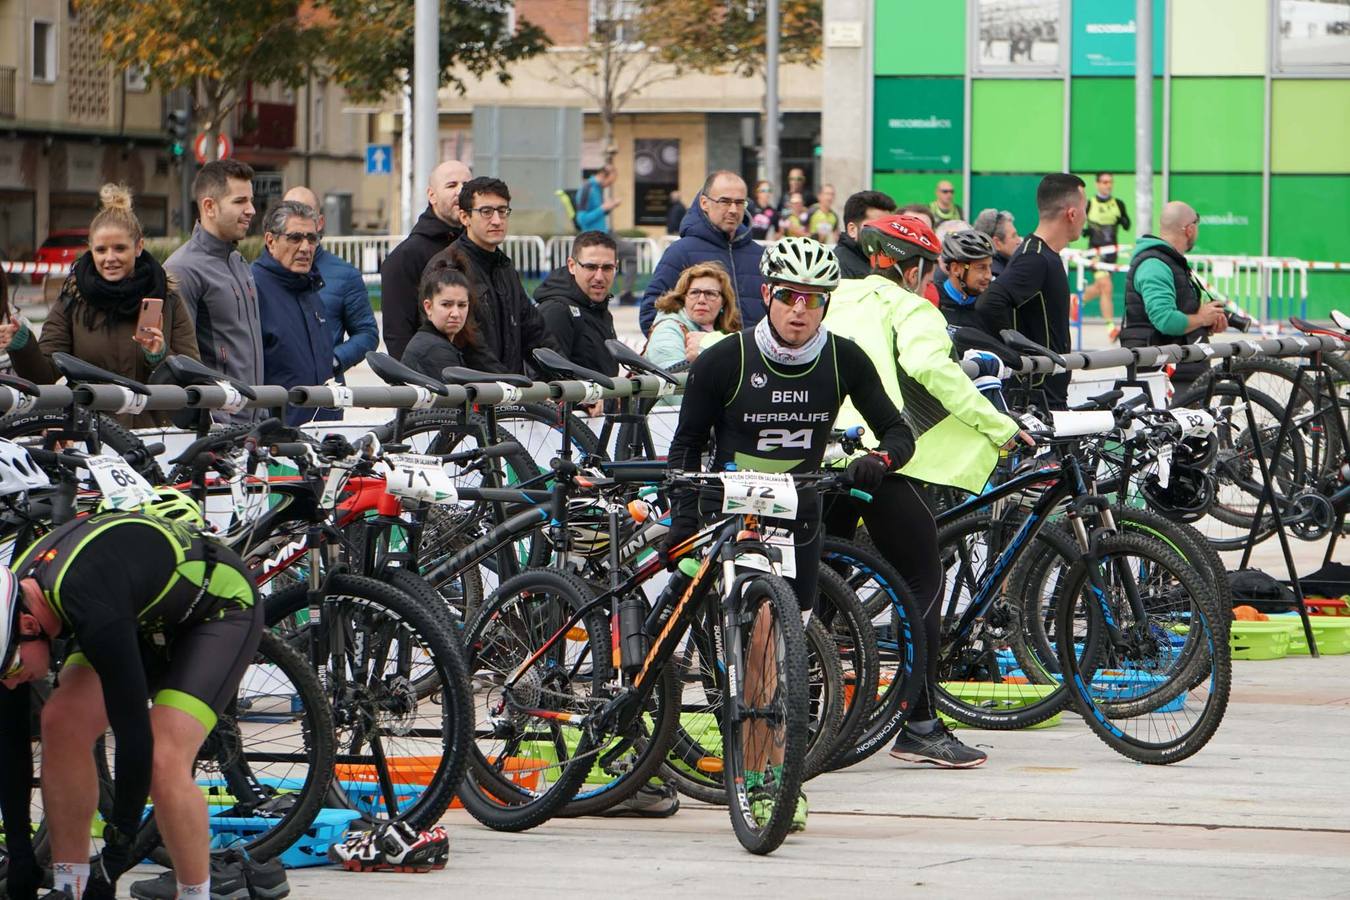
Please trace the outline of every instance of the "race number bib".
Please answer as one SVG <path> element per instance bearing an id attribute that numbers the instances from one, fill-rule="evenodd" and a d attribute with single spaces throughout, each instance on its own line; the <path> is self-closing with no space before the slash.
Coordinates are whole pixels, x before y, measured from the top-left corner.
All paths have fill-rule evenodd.
<path id="1" fill-rule="evenodd" d="M 747 472 L 726 472 L 719 475 L 724 487 L 722 512 L 730 514 L 753 515 L 776 518 L 796 519 L 798 507 L 798 495 L 794 481 L 790 475 Z"/>
<path id="2" fill-rule="evenodd" d="M 133 509 L 154 499 L 156 495 L 153 488 L 121 458 L 109 456 L 93 456 L 84 461 L 104 497 L 105 503 L 111 508 L 117 510 Z"/>
<path id="3" fill-rule="evenodd" d="M 457 503 L 458 495 L 454 485 L 444 469 L 444 464 L 435 457 L 413 454 L 392 454 L 385 457 L 391 473 L 386 477 L 386 488 L 389 493 L 413 500 L 443 504 Z"/>
<path id="4" fill-rule="evenodd" d="M 1215 425 L 1214 417 L 1207 411 L 1182 408 L 1167 409 L 1167 414 L 1176 421 L 1181 430 L 1181 437 L 1185 438 L 1198 437 L 1206 437 L 1213 433 Z"/>

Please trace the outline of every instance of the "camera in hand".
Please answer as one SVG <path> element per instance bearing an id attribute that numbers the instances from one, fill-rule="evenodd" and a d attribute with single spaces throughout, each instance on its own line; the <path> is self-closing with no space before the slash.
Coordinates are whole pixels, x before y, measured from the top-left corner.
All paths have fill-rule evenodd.
<path id="1" fill-rule="evenodd" d="M 1228 327 L 1240 331 L 1244 333 L 1249 332 L 1253 324 L 1253 319 L 1237 309 L 1229 309 L 1225 312 Z"/>

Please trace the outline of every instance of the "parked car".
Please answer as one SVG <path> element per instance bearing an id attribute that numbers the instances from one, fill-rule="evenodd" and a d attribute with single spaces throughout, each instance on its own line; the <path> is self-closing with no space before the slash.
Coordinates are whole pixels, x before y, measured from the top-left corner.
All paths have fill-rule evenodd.
<path id="1" fill-rule="evenodd" d="M 87 249 L 89 234 L 88 229 L 67 229 L 53 231 L 37 250 L 35 256 L 35 262 L 57 265 L 70 265 Z M 32 283 L 36 285 L 42 284 L 46 275 L 32 275 Z"/>

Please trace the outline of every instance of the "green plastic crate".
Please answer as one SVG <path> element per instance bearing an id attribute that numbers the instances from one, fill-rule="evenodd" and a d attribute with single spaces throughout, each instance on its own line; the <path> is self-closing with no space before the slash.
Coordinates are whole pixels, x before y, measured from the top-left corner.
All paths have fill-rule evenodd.
<path id="1" fill-rule="evenodd" d="M 1243 660 L 1265 660 L 1284 658 L 1288 653 L 1293 632 L 1300 627 L 1296 618 L 1293 623 L 1273 618 L 1268 621 L 1235 621 L 1231 623 L 1229 638 L 1232 658 Z"/>
<path id="2" fill-rule="evenodd" d="M 1047 696 L 1059 688 L 1055 685 L 995 683 L 996 682 L 943 682 L 943 689 L 949 694 L 967 703 L 975 703 L 995 701 L 1006 707 L 1027 706 Z M 1062 718 L 1059 712 L 1044 721 L 1027 727 L 1037 729 L 1054 727 L 1061 724 Z M 970 727 L 941 714 L 941 718 L 951 727 Z"/>
<path id="3" fill-rule="evenodd" d="M 1319 653 L 1323 655 L 1339 655 L 1350 654 L 1350 617 L 1312 616 L 1310 620 Z M 1271 618 L 1292 622 L 1288 655 L 1310 655 L 1310 650 L 1302 626 L 1301 618 L 1296 613 L 1282 615 Z"/>

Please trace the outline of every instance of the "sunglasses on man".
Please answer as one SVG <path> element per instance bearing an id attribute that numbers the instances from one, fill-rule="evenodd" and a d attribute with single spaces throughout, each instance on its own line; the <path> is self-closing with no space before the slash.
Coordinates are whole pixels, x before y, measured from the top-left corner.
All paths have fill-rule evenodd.
<path id="1" fill-rule="evenodd" d="M 802 304 L 805 309 L 812 310 L 819 309 L 827 305 L 830 297 L 829 293 L 809 291 L 783 286 L 771 288 L 770 295 L 773 300 L 792 307 Z"/>

